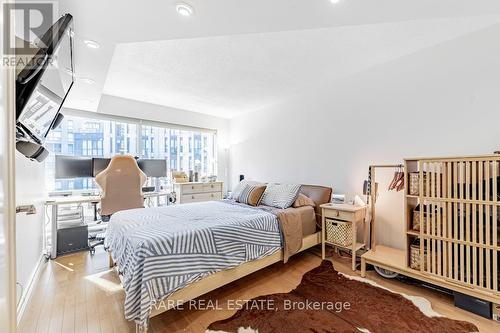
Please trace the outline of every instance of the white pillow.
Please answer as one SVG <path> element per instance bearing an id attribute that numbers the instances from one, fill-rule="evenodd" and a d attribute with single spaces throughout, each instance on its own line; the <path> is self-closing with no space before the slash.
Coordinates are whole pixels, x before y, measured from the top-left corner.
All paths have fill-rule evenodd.
<path id="1" fill-rule="evenodd" d="M 262 183 L 257 181 L 243 180 L 242 179 L 236 186 L 232 192 L 231 195 L 230 199 L 238 200 L 239 197 L 247 185 L 253 186 L 258 185 L 262 185 Z"/>
<path id="2" fill-rule="evenodd" d="M 301 185 L 297 184 L 268 184 L 264 193 L 261 200 L 261 204 L 268 206 L 284 209 L 292 206 L 298 196 Z"/>

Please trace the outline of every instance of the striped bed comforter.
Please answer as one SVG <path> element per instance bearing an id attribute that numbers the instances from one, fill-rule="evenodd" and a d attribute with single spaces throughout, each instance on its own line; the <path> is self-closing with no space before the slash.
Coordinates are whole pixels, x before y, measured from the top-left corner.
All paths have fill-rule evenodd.
<path id="1" fill-rule="evenodd" d="M 235 267 L 245 262 L 262 258 L 279 250 L 282 245 L 280 229 L 276 215 L 249 206 L 226 201 L 206 202 L 153 208 L 129 210 L 115 213 L 110 220 L 105 239 L 105 247 L 109 249 L 123 277 L 123 285 L 126 292 L 125 305 L 125 317 L 142 325 L 147 324 L 152 304 L 163 299 L 178 290 L 206 276 L 219 271 Z"/>

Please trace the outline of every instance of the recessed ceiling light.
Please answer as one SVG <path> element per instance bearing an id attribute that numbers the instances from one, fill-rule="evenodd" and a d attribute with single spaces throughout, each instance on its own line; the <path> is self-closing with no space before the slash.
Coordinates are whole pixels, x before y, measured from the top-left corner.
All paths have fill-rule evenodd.
<path id="1" fill-rule="evenodd" d="M 184 16 L 190 16 L 193 14 L 194 10 L 192 6 L 186 3 L 181 2 L 176 4 L 176 9 L 178 14 Z"/>
<path id="2" fill-rule="evenodd" d="M 100 48 L 100 44 L 97 42 L 93 40 L 85 40 L 83 41 L 85 45 L 89 48 L 96 49 Z"/>
<path id="3" fill-rule="evenodd" d="M 336 4 L 340 2 L 342 0 L 331 0 L 329 1 L 333 4 Z"/>
<path id="4" fill-rule="evenodd" d="M 80 77 L 78 78 L 77 79 L 77 80 L 88 84 L 94 84 L 95 82 L 95 80 L 91 78 L 84 77 Z"/>

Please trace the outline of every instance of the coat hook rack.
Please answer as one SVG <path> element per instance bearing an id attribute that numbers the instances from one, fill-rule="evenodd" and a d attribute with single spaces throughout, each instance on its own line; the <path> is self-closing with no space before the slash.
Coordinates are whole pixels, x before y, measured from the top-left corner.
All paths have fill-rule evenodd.
<path id="1" fill-rule="evenodd" d="M 368 188 L 365 194 L 367 195 L 368 213 L 371 218 L 369 218 L 370 228 L 370 243 L 369 248 L 374 250 L 376 242 L 376 222 L 375 224 L 376 216 L 376 200 L 378 192 L 378 187 L 375 180 L 376 178 L 376 169 L 390 169 L 388 168 L 396 169 L 401 169 L 404 174 L 404 164 L 377 164 L 369 166 L 369 171 Z"/>

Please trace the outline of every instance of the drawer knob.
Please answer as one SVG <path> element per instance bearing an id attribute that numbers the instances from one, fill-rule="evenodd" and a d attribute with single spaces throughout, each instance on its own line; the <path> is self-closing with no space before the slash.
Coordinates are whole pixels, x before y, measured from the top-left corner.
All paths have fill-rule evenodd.
<path id="1" fill-rule="evenodd" d="M 338 211 L 336 211 L 336 215 L 337 217 L 340 216 L 340 212 Z"/>
<path id="2" fill-rule="evenodd" d="M 214 197 L 214 194 L 211 194 L 211 197 Z"/>
<path id="3" fill-rule="evenodd" d="M 211 185 L 211 188 L 214 188 L 214 185 Z"/>
<path id="4" fill-rule="evenodd" d="M 193 189 L 196 187 L 192 186 L 192 190 Z"/>
<path id="5" fill-rule="evenodd" d="M 192 199 L 195 199 L 194 195 L 193 194 Z"/>

